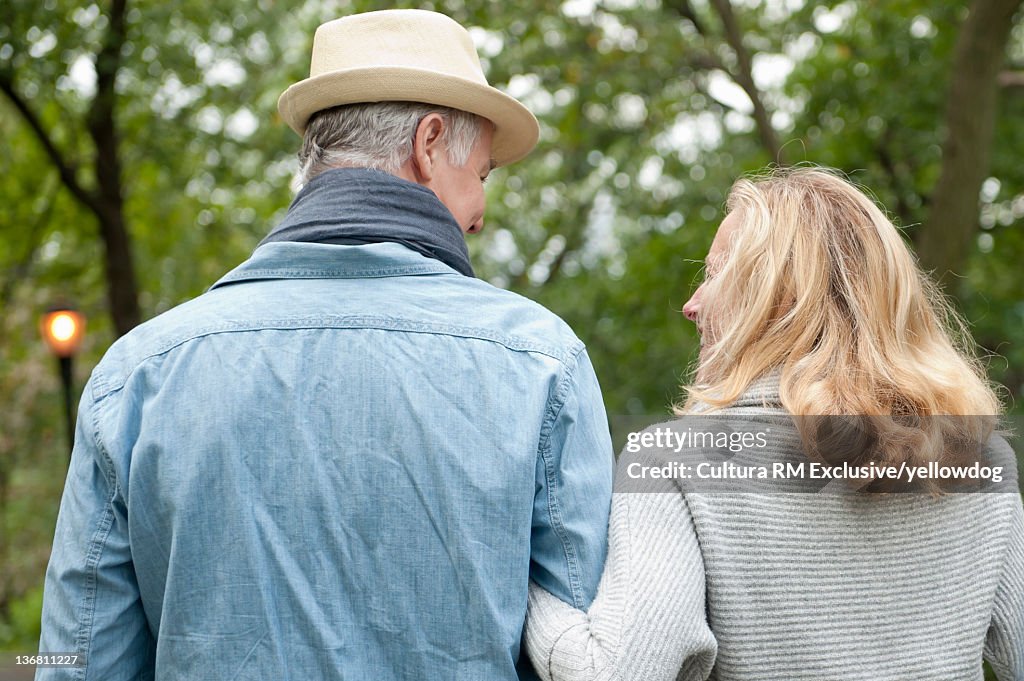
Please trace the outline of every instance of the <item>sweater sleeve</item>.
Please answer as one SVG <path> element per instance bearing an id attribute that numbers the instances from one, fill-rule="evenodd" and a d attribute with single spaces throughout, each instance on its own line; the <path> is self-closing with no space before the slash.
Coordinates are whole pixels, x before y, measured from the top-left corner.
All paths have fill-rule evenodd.
<path id="1" fill-rule="evenodd" d="M 572 607 L 531 582 L 525 636 L 527 650 L 543 681 L 562 681 L 590 679 L 642 679 L 646 681 L 708 678 L 718 649 L 705 615 L 705 574 L 694 525 L 684 496 L 678 492 L 617 492 L 613 497 L 609 533 L 609 553 L 595 600 L 587 613 Z"/>
<path id="2" fill-rule="evenodd" d="M 1008 550 L 1002 573 L 1001 580 L 996 592 L 991 621 L 985 645 L 985 656 L 1001 681 L 1019 681 L 1024 678 L 1024 511 L 1019 495 L 1013 494 L 1014 500 Z"/>

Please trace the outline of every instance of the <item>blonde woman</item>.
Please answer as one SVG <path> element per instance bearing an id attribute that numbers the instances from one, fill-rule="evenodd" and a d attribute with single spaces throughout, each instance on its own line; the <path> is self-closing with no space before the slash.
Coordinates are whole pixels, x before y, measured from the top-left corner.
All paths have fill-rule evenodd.
<path id="1" fill-rule="evenodd" d="M 532 584 L 526 630 L 526 647 L 543 679 L 813 679 L 982 679 L 982 660 L 987 659 L 1001 681 L 1024 680 L 1024 513 L 1015 481 L 1009 493 L 845 494 L 719 494 L 670 480 L 665 491 L 617 492 L 613 501 L 609 553 L 597 598 L 584 614 Z M 737 182 L 706 262 L 706 279 L 683 309 L 702 334 L 700 360 L 679 419 L 695 413 L 733 415 L 863 415 L 867 418 L 901 417 L 877 428 L 875 456 L 888 465 L 942 463 L 944 448 L 929 445 L 959 436 L 987 443 L 986 458 L 1014 467 L 1013 455 L 1003 439 L 991 435 L 992 416 L 1000 414 L 1000 402 L 984 377 L 963 326 L 919 268 L 895 228 L 874 203 L 847 181 L 825 169 L 797 168 Z M 801 428 L 796 438 L 774 440 L 758 455 L 797 458 L 824 448 L 815 428 Z"/>

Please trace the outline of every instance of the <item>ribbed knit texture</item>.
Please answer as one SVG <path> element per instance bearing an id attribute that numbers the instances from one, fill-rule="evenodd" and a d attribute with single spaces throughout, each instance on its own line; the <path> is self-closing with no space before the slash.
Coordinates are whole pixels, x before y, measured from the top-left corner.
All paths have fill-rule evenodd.
<path id="1" fill-rule="evenodd" d="M 1003 681 L 1024 681 L 1024 513 L 1018 493 L 960 494 L 937 498 L 913 494 L 872 497 L 837 494 L 689 494 L 665 493 L 618 493 L 613 497 L 608 558 L 596 600 L 585 614 L 531 584 L 525 646 L 543 679 L 714 679 L 721 680 L 981 680 L 983 656 Z M 777 393 L 759 384 L 730 413 L 777 413 Z"/>

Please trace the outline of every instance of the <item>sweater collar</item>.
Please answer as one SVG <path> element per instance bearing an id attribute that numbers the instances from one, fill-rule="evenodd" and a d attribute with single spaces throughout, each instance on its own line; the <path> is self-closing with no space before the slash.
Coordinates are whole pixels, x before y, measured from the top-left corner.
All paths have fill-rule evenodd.
<path id="1" fill-rule="evenodd" d="M 777 410 L 783 408 L 780 392 L 781 371 L 776 369 L 752 381 L 736 400 L 721 408 L 715 408 L 705 402 L 697 402 L 688 409 L 686 413 L 697 414 L 716 412 L 723 410 L 759 410 L 764 409 Z"/>

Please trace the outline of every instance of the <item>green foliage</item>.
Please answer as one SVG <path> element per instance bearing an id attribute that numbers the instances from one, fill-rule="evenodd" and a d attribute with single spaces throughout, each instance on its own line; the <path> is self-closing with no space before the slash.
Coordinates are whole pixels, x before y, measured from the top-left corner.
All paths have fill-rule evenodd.
<path id="1" fill-rule="evenodd" d="M 438 9 L 472 28 L 491 82 L 523 99 L 542 121 L 541 145 L 527 160 L 493 174 L 486 231 L 470 243 L 479 276 L 538 300 L 568 320 L 588 345 L 612 415 L 667 414 L 697 350 L 697 336 L 679 311 L 693 288 L 734 178 L 772 162 L 750 114 L 749 102 L 731 81 L 739 61 L 711 4 L 670 0 L 617 0 L 519 3 L 449 0 L 427 3 L 220 1 L 129 4 L 116 107 L 129 233 L 133 237 L 142 310 L 147 318 L 200 293 L 244 258 L 287 208 L 298 140 L 276 115 L 276 98 L 288 84 L 306 76 L 312 32 L 320 22 L 354 12 L 400 6 Z M 735 2 L 745 48 L 754 55 L 756 79 L 788 161 L 835 165 L 872 189 L 913 241 L 929 237 L 924 219 L 942 159 L 944 98 L 964 2 L 923 0 L 853 3 L 827 2 Z M 114 337 L 106 311 L 102 249 L 95 218 L 64 187 L 53 163 L 10 100 L 0 99 L 0 384 L 0 528 L 0 641 L 30 640 L 22 613 L 32 611 L 48 550 L 66 457 L 55 369 L 38 339 L 37 317 L 54 299 L 72 299 L 89 318 L 89 336 L 79 360 L 78 386 Z M 1024 390 L 1022 273 L 1024 198 L 1024 87 L 1003 90 L 989 180 L 981 198 L 979 234 L 964 276 L 950 290 L 991 359 L 991 374 L 1016 399 Z M 86 4 L 61 0 L 6 0 L 0 25 L 0 77 L 9 76 L 81 184 L 92 189 L 94 149 L 88 133 L 90 63 L 103 40 L 109 3 Z M 1018 20 L 1008 55 L 1013 69 L 1024 63 L 1024 28 Z M 771 63 L 791 70 L 786 77 L 768 78 Z"/>
<path id="2" fill-rule="evenodd" d="M 927 211 L 933 186 L 938 178 L 942 157 L 944 96 L 949 78 L 956 27 L 967 13 L 963 4 L 908 1 L 891 3 L 865 3 L 840 30 L 826 34 L 811 32 L 818 49 L 798 65 L 785 87 L 790 96 L 806 99 L 806 106 L 792 130 L 799 133 L 807 160 L 844 169 L 871 190 L 913 241 L 941 237 L 928 233 Z M 1020 262 L 1024 252 L 1024 235 L 1019 227 L 1024 216 L 1024 175 L 1018 158 L 1024 146 L 1024 90 L 1005 89 L 1001 97 L 989 179 L 982 191 L 980 227 L 964 276 L 947 287 L 972 327 L 972 333 L 990 359 L 991 378 L 1007 387 L 1013 409 L 1024 388 L 1024 345 L 1019 331 L 1024 328 Z M 1010 64 L 1020 68 L 1024 54 L 1024 34 L 1018 21 L 1008 55 Z M 813 18 L 835 4 L 809 3 L 797 16 L 813 26 Z"/>
<path id="3" fill-rule="evenodd" d="M 43 597 L 43 590 L 41 585 L 32 588 L 17 600 L 9 605 L 8 614 L 5 620 L 0 620 L 0 649 L 23 654 L 30 651 L 34 651 L 38 645 L 40 633 L 40 619 Z"/>

